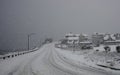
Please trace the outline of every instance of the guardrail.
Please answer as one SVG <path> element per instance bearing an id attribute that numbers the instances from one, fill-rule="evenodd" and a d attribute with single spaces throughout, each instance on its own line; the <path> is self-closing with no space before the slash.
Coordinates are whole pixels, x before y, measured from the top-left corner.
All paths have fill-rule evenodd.
<path id="1" fill-rule="evenodd" d="M 26 54 L 32 52 L 36 51 L 40 48 L 34 48 L 36 49 L 26 51 L 16 52 L 9 53 L 4 55 L 0 55 L 0 60 L 4 60 L 10 58 L 12 58 L 17 56 Z"/>

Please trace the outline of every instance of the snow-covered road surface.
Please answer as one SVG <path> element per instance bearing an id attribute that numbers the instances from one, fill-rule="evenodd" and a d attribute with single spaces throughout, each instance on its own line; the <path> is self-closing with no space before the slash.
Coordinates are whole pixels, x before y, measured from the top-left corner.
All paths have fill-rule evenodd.
<path id="1" fill-rule="evenodd" d="M 1 61 L 0 62 L 0 75 L 116 75 L 118 74 L 113 74 L 113 73 L 98 69 L 90 67 L 86 65 L 87 66 L 80 64 L 76 64 L 73 60 L 67 59 L 63 56 L 65 55 L 60 54 L 60 52 L 56 50 L 55 46 L 54 48 L 54 43 L 50 43 L 52 44 L 47 44 L 42 47 L 38 50 L 34 52 L 30 53 L 24 55 L 9 59 Z M 119 73 L 118 75 L 120 75 Z"/>

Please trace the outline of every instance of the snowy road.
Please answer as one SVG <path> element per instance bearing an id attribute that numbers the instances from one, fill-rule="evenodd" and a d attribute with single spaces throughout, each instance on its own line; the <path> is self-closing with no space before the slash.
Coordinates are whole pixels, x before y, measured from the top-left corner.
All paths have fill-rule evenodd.
<path id="1" fill-rule="evenodd" d="M 60 54 L 59 51 L 58 52 L 54 46 L 54 43 L 51 44 L 47 44 L 42 47 L 37 51 L 30 53 L 20 56 L 10 59 L 4 60 L 5 61 L 0 61 L 0 75 L 116 75 L 118 74 L 109 73 L 111 72 L 106 72 L 106 71 L 94 68 L 79 64 L 77 64 L 73 61 L 69 59 L 67 59 L 63 56 L 65 55 Z M 119 73 L 118 75 L 120 75 Z"/>

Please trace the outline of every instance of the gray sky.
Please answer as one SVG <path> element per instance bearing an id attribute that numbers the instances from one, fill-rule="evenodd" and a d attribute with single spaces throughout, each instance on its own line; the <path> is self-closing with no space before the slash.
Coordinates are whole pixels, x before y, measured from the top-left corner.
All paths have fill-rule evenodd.
<path id="1" fill-rule="evenodd" d="M 0 0 L 0 43 L 1 41 L 0 47 L 11 47 L 11 48 L 15 46 L 12 42 L 13 42 L 13 40 L 17 39 L 17 41 L 13 43 L 20 43 L 17 45 L 23 45 L 21 40 L 26 40 L 26 34 L 32 33 L 36 33 L 36 35 L 32 37 L 36 38 L 51 37 L 52 37 L 55 39 L 59 39 L 59 37 L 61 38 L 65 34 L 69 32 L 78 33 L 85 33 L 90 34 L 94 32 L 112 32 L 110 33 L 120 32 L 119 27 L 120 29 L 120 0 Z M 13 46 L 9 46 L 10 44 L 11 42 Z"/>

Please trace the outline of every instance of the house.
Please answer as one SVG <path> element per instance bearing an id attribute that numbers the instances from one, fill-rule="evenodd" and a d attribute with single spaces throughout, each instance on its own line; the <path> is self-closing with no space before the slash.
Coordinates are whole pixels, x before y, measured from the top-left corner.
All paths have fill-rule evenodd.
<path id="1" fill-rule="evenodd" d="M 74 34 L 70 32 L 69 34 L 66 34 L 65 39 L 69 40 L 66 42 L 69 44 L 78 44 L 79 42 L 88 41 L 88 35 L 84 34 Z"/>
<path id="2" fill-rule="evenodd" d="M 88 41 L 89 37 L 88 39 L 88 35 L 84 34 L 80 34 L 79 38 L 79 42 Z"/>
<path id="3" fill-rule="evenodd" d="M 104 41 L 115 41 L 116 39 L 114 35 L 115 34 L 105 34 L 104 39 Z"/>
<path id="4" fill-rule="evenodd" d="M 91 49 L 92 47 L 92 43 L 89 39 L 88 35 L 84 34 L 80 34 L 79 39 L 79 45 L 81 49 Z"/>
<path id="5" fill-rule="evenodd" d="M 73 47 L 80 48 L 87 47 L 91 47 L 92 44 L 93 43 L 89 41 L 88 35 L 84 34 L 74 34 L 70 32 L 69 34 L 66 34 L 65 39 L 67 39 L 67 43 L 68 47 Z"/>
<path id="6" fill-rule="evenodd" d="M 92 42 L 88 41 L 82 41 L 84 42 L 79 42 L 79 45 L 81 49 L 92 49 L 93 47 L 93 46 Z"/>
<path id="7" fill-rule="evenodd" d="M 74 34 L 70 32 L 69 34 L 66 34 L 65 39 L 67 39 L 67 44 L 72 44 L 70 45 L 74 44 L 78 44 L 79 42 L 79 34 Z"/>
<path id="8" fill-rule="evenodd" d="M 92 42 L 94 46 L 99 46 L 99 45 L 104 43 L 104 38 L 105 34 L 103 33 L 94 33 L 92 36 Z"/>
<path id="9" fill-rule="evenodd" d="M 104 38 L 104 45 L 115 45 L 120 41 L 116 41 L 116 39 L 114 35 L 115 34 L 106 34 Z"/>
<path id="10" fill-rule="evenodd" d="M 117 39 L 115 40 L 120 40 L 120 33 L 116 33 L 115 35 L 114 33 L 114 37 Z"/>

